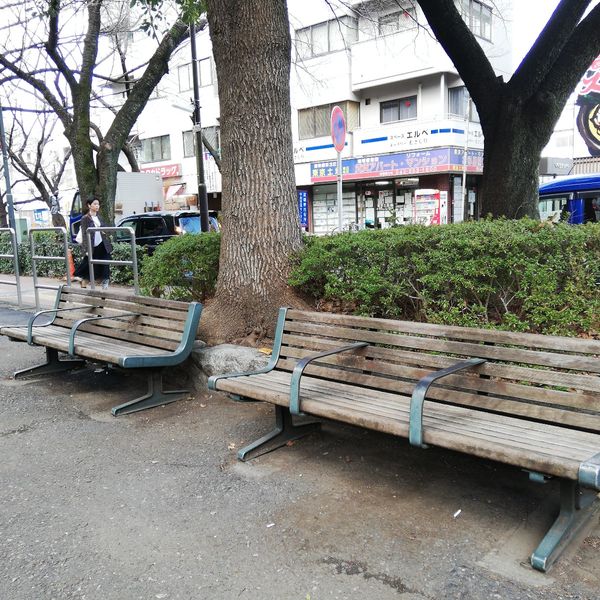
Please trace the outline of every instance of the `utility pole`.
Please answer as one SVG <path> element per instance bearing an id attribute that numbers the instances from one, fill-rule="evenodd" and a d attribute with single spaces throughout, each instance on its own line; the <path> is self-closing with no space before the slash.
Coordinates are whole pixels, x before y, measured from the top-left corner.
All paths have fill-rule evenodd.
<path id="1" fill-rule="evenodd" d="M 203 148 L 201 126 L 198 71 L 198 64 L 196 52 L 196 29 L 194 24 L 189 26 L 190 32 L 190 40 L 192 60 L 192 75 L 194 100 L 193 127 L 195 142 L 195 149 L 197 173 L 198 197 L 198 205 L 200 213 L 201 227 L 202 232 L 209 232 L 208 205 L 203 158 Z"/>
<path id="2" fill-rule="evenodd" d="M 0 143 L 2 147 L 3 163 L 4 176 L 6 185 L 6 199 L 9 221 L 9 226 L 16 231 L 16 223 L 13 203 L 12 188 L 10 180 L 9 170 L 8 151 L 6 143 L 3 119 L 3 109 L 0 102 Z"/>

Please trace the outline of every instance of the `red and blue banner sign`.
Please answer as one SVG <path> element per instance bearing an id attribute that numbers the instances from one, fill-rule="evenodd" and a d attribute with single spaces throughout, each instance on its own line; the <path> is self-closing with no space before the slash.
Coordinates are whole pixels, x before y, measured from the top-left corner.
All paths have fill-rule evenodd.
<path id="1" fill-rule="evenodd" d="M 445 172 L 463 172 L 463 163 L 464 149 L 458 148 L 439 148 L 435 149 L 357 158 L 343 159 L 342 164 L 343 179 L 347 181 L 371 178 L 387 178 L 401 176 Z M 315 183 L 335 181 L 337 176 L 337 165 L 336 160 L 311 163 L 311 182 Z M 468 150 L 466 167 L 468 173 L 483 173 L 483 150 Z"/>

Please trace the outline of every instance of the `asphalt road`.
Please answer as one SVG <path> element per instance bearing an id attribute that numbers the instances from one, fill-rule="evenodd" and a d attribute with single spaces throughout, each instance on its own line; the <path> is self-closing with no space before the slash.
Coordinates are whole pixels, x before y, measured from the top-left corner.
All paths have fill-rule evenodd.
<path id="1" fill-rule="evenodd" d="M 12 372 L 41 362 L 45 351 L 0 339 L 0 600 L 260 599 L 267 600 L 375 599 L 484 600 L 560 599 L 597 600 L 600 596 L 600 522 L 597 514 L 578 542 L 546 576 L 529 568 L 526 559 L 547 526 L 556 503 L 557 484 L 536 485 L 516 469 L 433 448 L 422 450 L 410 448 L 406 441 L 333 423 L 325 424 L 322 432 L 248 463 L 237 462 L 235 450 L 272 428 L 272 407 L 259 403 L 238 404 L 219 394 L 206 393 L 163 407 L 118 418 L 111 417 L 110 407 L 141 394 L 145 382 L 132 374 L 87 370 L 38 379 L 13 381 Z M 23 322 L 27 315 L 0 307 L 0 324 Z"/>

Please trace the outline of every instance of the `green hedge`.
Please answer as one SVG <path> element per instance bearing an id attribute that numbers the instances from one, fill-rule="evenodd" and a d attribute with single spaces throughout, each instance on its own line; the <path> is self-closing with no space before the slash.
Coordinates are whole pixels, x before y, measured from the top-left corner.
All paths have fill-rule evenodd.
<path id="1" fill-rule="evenodd" d="M 295 261 L 290 283 L 309 296 L 321 308 L 365 315 L 440 323 L 565 335 L 597 334 L 599 329 L 600 301 L 600 224 L 577 226 L 543 224 L 532 220 L 485 220 L 437 227 L 411 226 L 318 238 L 307 238 L 305 247 Z"/>
<path id="2" fill-rule="evenodd" d="M 144 263 L 140 282 L 144 294 L 176 300 L 191 301 L 196 300 L 202 302 L 214 294 L 218 272 L 220 245 L 220 234 L 215 232 L 196 235 L 184 235 L 174 237 L 157 247 L 153 255 L 147 258 Z"/>

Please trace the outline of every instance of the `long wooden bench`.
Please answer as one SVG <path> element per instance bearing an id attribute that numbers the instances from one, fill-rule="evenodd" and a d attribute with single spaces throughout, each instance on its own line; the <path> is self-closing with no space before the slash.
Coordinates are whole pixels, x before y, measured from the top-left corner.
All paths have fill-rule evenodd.
<path id="1" fill-rule="evenodd" d="M 315 429 L 315 424 L 301 425 L 293 423 L 293 415 L 305 414 L 336 420 L 408 438 L 411 444 L 423 448 L 434 445 L 509 464 L 528 471 L 531 479 L 542 483 L 551 477 L 560 478 L 560 515 L 531 557 L 532 566 L 545 572 L 570 539 L 597 506 L 597 492 L 600 488 L 600 341 L 498 331 L 291 310 L 280 309 L 272 357 L 267 367 L 259 372 L 213 376 L 209 381 L 209 389 L 224 391 L 238 398 L 260 400 L 276 405 L 276 429 L 239 452 L 240 460 L 267 452 Z"/>
<path id="2" fill-rule="evenodd" d="M 14 378 L 59 372 L 83 366 L 88 361 L 113 365 L 125 369 L 144 369 L 148 376 L 147 394 L 112 409 L 112 415 L 125 414 L 172 402 L 187 394 L 186 390 L 163 390 L 162 376 L 164 368 L 179 365 L 190 355 L 196 338 L 202 305 L 195 302 L 189 303 L 165 300 L 110 291 L 73 288 L 63 286 L 58 291 L 54 308 L 36 312 L 25 327 L 1 327 L 0 333 L 11 339 L 46 348 L 46 362 L 41 365 L 16 372 Z M 59 353 L 68 354 L 71 358 L 59 358 Z"/>

